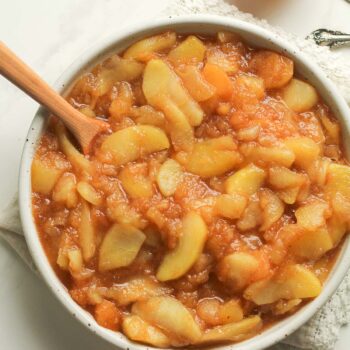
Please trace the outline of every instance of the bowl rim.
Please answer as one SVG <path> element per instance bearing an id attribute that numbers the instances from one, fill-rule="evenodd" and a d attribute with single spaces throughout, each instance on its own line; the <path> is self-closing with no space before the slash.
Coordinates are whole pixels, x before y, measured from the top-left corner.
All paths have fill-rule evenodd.
<path id="1" fill-rule="evenodd" d="M 155 20 L 150 20 L 129 26 L 110 34 L 81 54 L 64 72 L 54 85 L 54 88 L 61 92 L 77 75 L 94 61 L 98 61 L 106 51 L 119 43 L 124 42 L 130 45 L 137 37 L 142 37 L 174 27 L 176 32 L 180 30 L 176 27 L 197 26 L 212 26 L 225 27 L 229 30 L 246 33 L 259 38 L 263 41 L 272 43 L 297 61 L 318 80 L 326 95 L 337 115 L 343 127 L 343 136 L 350 136 L 350 111 L 347 104 L 334 85 L 319 67 L 295 47 L 286 42 L 277 35 L 255 24 L 249 23 L 241 20 L 214 15 L 195 14 L 175 17 L 171 16 Z M 37 143 L 45 124 L 44 109 L 39 107 L 31 124 L 23 150 L 19 175 L 19 204 L 21 221 L 25 237 L 29 250 L 38 269 L 47 285 L 68 311 L 90 330 L 109 342 L 122 349 L 136 350 L 157 349 L 149 346 L 133 342 L 120 333 L 111 331 L 98 325 L 90 314 L 74 302 L 63 284 L 59 280 L 49 262 L 40 241 L 32 213 L 31 194 L 31 177 L 30 172 L 32 159 Z M 334 266 L 327 281 L 324 286 L 320 295 L 297 312 L 250 339 L 236 344 L 230 344 L 215 346 L 214 349 L 231 350 L 254 350 L 263 349 L 278 342 L 295 331 L 312 317 L 327 301 L 335 291 L 343 279 L 350 266 L 350 240 L 348 237 L 344 243 Z M 350 148 L 347 144 L 346 149 Z"/>

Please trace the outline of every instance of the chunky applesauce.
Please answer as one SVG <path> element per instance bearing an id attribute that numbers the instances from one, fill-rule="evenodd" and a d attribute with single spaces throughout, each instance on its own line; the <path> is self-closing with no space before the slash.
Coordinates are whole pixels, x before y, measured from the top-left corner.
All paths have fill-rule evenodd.
<path id="1" fill-rule="evenodd" d="M 256 335 L 265 327 L 294 312 L 319 294 L 350 222 L 350 170 L 342 152 L 340 126 L 313 86 L 295 75 L 293 61 L 280 53 L 249 47 L 236 34 L 220 32 L 214 38 L 166 32 L 137 42 L 121 54 L 114 54 L 80 76 L 67 96 L 69 103 L 90 118 L 108 120 L 110 131 L 96 138 L 91 153 L 84 155 L 63 125 L 53 118 L 41 139 L 32 166 L 33 212 L 44 249 L 52 266 L 74 300 L 93 315 L 100 326 L 124 333 L 131 340 L 159 347 L 174 347 L 240 341 Z"/>

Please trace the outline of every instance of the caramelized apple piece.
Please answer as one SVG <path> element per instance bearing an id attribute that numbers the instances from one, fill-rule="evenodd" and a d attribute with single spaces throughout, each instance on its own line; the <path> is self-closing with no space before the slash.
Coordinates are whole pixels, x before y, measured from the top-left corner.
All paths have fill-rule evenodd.
<path id="1" fill-rule="evenodd" d="M 256 282 L 250 285 L 244 292 L 244 297 L 248 300 L 253 301 L 256 305 L 261 305 L 273 303 L 281 299 L 299 299 L 312 298 L 317 296 L 320 294 L 322 287 L 320 282 L 314 273 L 301 265 L 289 265 L 281 270 L 272 278 Z"/>
<path id="2" fill-rule="evenodd" d="M 322 227 L 312 231 L 305 231 L 297 240 L 293 242 L 290 248 L 292 253 L 300 257 L 311 260 L 315 260 L 318 259 L 328 251 L 333 248 L 333 242 L 331 237 L 326 227 Z"/>
<path id="3" fill-rule="evenodd" d="M 139 41 L 129 47 L 125 52 L 123 56 L 125 58 L 130 59 L 132 58 L 138 60 L 143 61 L 147 60 L 152 57 L 152 54 L 156 53 L 163 52 L 170 49 L 175 45 L 176 41 L 176 33 L 168 31 L 164 33 L 146 38 Z"/>
<path id="4" fill-rule="evenodd" d="M 177 157 L 178 161 L 184 165 L 187 171 L 205 178 L 222 175 L 235 167 L 240 162 L 241 158 L 236 149 L 236 145 L 231 136 L 222 136 L 220 137 L 197 142 L 194 146 L 193 151 L 184 158 Z"/>
<path id="5" fill-rule="evenodd" d="M 192 97 L 198 102 L 202 102 L 207 100 L 214 96 L 215 92 L 215 88 L 206 81 L 202 75 L 198 67 L 189 65 L 182 65 L 177 68 L 176 72 L 180 77 L 183 81 L 184 85 Z"/>
<path id="6" fill-rule="evenodd" d="M 75 148 L 68 138 L 66 129 L 63 124 L 57 123 L 55 126 L 55 131 L 58 138 L 61 149 L 68 159 L 77 170 L 89 173 L 91 170 L 91 165 L 89 160 L 81 153 Z"/>
<path id="7" fill-rule="evenodd" d="M 142 125 L 138 125 L 136 126 L 132 126 L 118 131 L 107 137 L 102 144 L 101 147 L 102 152 L 108 153 L 112 156 L 114 165 L 122 165 L 131 161 L 133 161 L 143 156 L 166 149 L 170 147 L 169 141 L 164 131 L 154 126 Z"/>
<path id="8" fill-rule="evenodd" d="M 328 203 L 320 200 L 316 200 L 299 207 L 295 212 L 295 217 L 296 215 L 298 225 L 310 231 L 315 230 L 325 225 L 325 221 L 328 216 L 329 218 L 329 208 Z"/>
<path id="9" fill-rule="evenodd" d="M 48 195 L 53 189 L 56 183 L 64 171 L 66 169 L 56 167 L 55 165 L 45 161 L 38 158 L 35 158 L 32 163 L 31 171 L 31 175 L 32 191 Z"/>
<path id="10" fill-rule="evenodd" d="M 207 227 L 200 215 L 195 212 L 189 212 L 182 220 L 182 234 L 179 239 L 178 244 L 175 248 L 167 253 L 164 257 L 157 271 L 156 277 L 159 281 L 166 281 L 176 279 L 182 276 L 191 268 L 202 252 L 207 236 Z"/>
<path id="11" fill-rule="evenodd" d="M 238 56 L 233 55 L 228 55 L 218 48 L 214 47 L 215 48 L 210 48 L 207 52 L 206 58 L 208 63 L 219 67 L 228 74 L 231 75 L 237 73 L 240 67 L 239 60 Z"/>
<path id="12" fill-rule="evenodd" d="M 134 98 L 132 90 L 130 84 L 126 82 L 120 82 L 117 87 L 118 93 L 115 99 L 113 99 L 108 110 L 111 118 L 117 120 L 121 120 L 125 117 L 129 115 L 134 102 Z"/>
<path id="13" fill-rule="evenodd" d="M 316 91 L 314 87 L 307 83 L 298 79 L 293 78 L 288 84 L 282 91 L 282 97 L 285 102 L 289 108 L 298 113 L 304 112 L 309 110 L 313 108 L 317 104 L 318 100 L 318 96 Z"/>
<path id="14" fill-rule="evenodd" d="M 305 137 L 297 137 L 293 138 L 290 138 L 285 141 L 285 146 L 289 149 L 294 153 L 295 157 L 295 165 L 301 168 L 306 170 L 312 163 L 314 161 L 319 157 L 320 153 L 320 149 L 319 145 L 309 138 Z"/>
<path id="15" fill-rule="evenodd" d="M 144 65 L 138 62 L 133 59 L 125 58 L 121 58 L 117 55 L 112 56 L 112 57 L 105 61 L 97 75 L 97 81 L 95 91 L 94 91 L 97 96 L 102 96 L 108 93 L 117 82 L 130 82 L 140 77 L 144 69 Z"/>
<path id="16" fill-rule="evenodd" d="M 284 203 L 289 204 L 294 204 L 297 200 L 298 195 L 300 190 L 299 188 L 286 188 L 286 189 L 278 191 L 278 195 Z"/>
<path id="17" fill-rule="evenodd" d="M 271 226 L 281 218 L 284 212 L 284 204 L 278 196 L 272 191 L 268 189 L 263 189 L 259 194 L 260 204 L 262 211 L 263 222 L 260 227 L 260 231 L 268 230 Z"/>
<path id="18" fill-rule="evenodd" d="M 266 177 L 266 174 L 264 170 L 258 167 L 253 164 L 249 164 L 249 165 L 239 170 L 232 175 L 226 180 L 225 185 L 225 191 L 230 194 L 237 193 L 245 196 L 249 196 L 253 194 L 258 191 L 263 184 Z"/>
<path id="19" fill-rule="evenodd" d="M 202 42 L 202 41 L 195 36 L 190 35 L 182 42 L 176 47 L 169 52 L 168 56 L 168 60 L 174 65 L 187 64 L 202 62 L 204 58 L 206 47 Z"/>
<path id="20" fill-rule="evenodd" d="M 327 228 L 334 247 L 337 246 L 344 236 L 347 231 L 347 224 L 336 215 L 334 215 L 328 220 L 327 224 Z"/>
<path id="21" fill-rule="evenodd" d="M 183 172 L 180 164 L 172 159 L 167 159 L 161 166 L 158 172 L 157 177 L 157 183 L 159 188 L 161 192 L 164 196 L 169 196 L 173 195 L 176 191 L 177 187 L 182 180 L 183 176 Z"/>
<path id="22" fill-rule="evenodd" d="M 165 126 L 165 117 L 163 113 L 155 109 L 151 106 L 147 105 L 142 105 L 144 106 L 137 107 L 133 107 L 130 112 L 130 116 L 134 119 L 137 124 L 148 125 L 152 125 L 157 127 L 164 128 Z"/>
<path id="23" fill-rule="evenodd" d="M 98 324 L 105 328 L 107 328 L 115 331 L 119 330 L 120 325 L 121 321 L 121 313 L 117 308 L 114 303 L 107 300 L 102 300 L 102 302 L 98 303 L 95 307 L 95 313 L 94 315 L 96 320 Z"/>
<path id="24" fill-rule="evenodd" d="M 132 308 L 132 313 L 137 315 L 154 326 L 159 328 L 171 336 L 171 338 L 177 339 L 185 343 L 183 345 L 196 343 L 200 339 L 201 335 L 200 329 L 188 309 L 178 300 L 172 297 L 166 296 L 162 297 L 157 297 L 149 298 L 148 300 L 135 303 Z"/>
<path id="25" fill-rule="evenodd" d="M 121 284 L 115 284 L 111 287 L 106 290 L 101 291 L 102 295 L 107 298 L 114 300 L 118 306 L 126 306 L 134 302 L 146 300 L 152 297 L 168 295 L 172 292 L 172 289 L 161 284 L 153 278 L 146 276 L 137 276 L 131 278 L 125 282 Z"/>
<path id="26" fill-rule="evenodd" d="M 101 195 L 92 185 L 85 181 L 79 181 L 77 185 L 77 190 L 81 197 L 88 202 L 93 205 L 98 206 L 102 204 L 103 200 L 103 199 Z"/>
<path id="27" fill-rule="evenodd" d="M 117 268 L 130 265 L 136 257 L 146 237 L 143 232 L 130 225 L 120 224 L 114 224 L 107 232 L 101 244 L 99 254 L 99 270 L 103 272 Z"/>
<path id="28" fill-rule="evenodd" d="M 275 189 L 280 190 L 288 188 L 298 188 L 298 190 L 303 183 L 304 183 L 305 179 L 303 175 L 284 167 L 271 167 L 269 170 L 269 182 Z"/>
<path id="29" fill-rule="evenodd" d="M 346 200 L 350 200 L 350 167 L 346 165 L 331 163 L 328 168 L 328 172 L 327 177 L 325 191 L 329 196 L 334 197 L 336 193 L 341 194 Z"/>
<path id="30" fill-rule="evenodd" d="M 293 163 L 295 159 L 295 155 L 290 149 L 282 147 L 267 147 L 259 146 L 252 144 L 244 144 L 240 146 L 240 151 L 244 156 L 246 161 L 257 163 L 255 162 L 262 162 L 270 164 L 274 164 L 282 166 L 289 168 Z"/>
<path id="31" fill-rule="evenodd" d="M 331 143 L 333 143 L 337 145 L 340 143 L 340 129 L 339 124 L 334 121 L 330 119 L 326 112 L 322 110 L 321 111 L 319 110 L 317 114 L 321 121 L 322 125 L 326 131 L 327 135 L 327 141 Z"/>
<path id="32" fill-rule="evenodd" d="M 216 327 L 208 330 L 204 333 L 199 342 L 201 344 L 205 343 L 220 342 L 237 342 L 249 338 L 258 333 L 262 326 L 262 319 L 258 316 L 252 316 L 242 320 L 238 322 L 231 323 L 221 326 Z"/>
<path id="33" fill-rule="evenodd" d="M 81 210 L 81 219 L 79 229 L 79 243 L 82 250 L 83 256 L 86 262 L 90 260 L 94 256 L 96 248 L 96 237 L 94 225 L 92 221 L 89 204 L 83 200 Z"/>
<path id="34" fill-rule="evenodd" d="M 126 336 L 132 340 L 148 344 L 160 348 L 166 348 L 170 346 L 171 342 L 169 338 L 158 328 L 153 326 L 144 320 L 140 317 L 136 315 L 132 315 L 124 318 L 122 325 L 122 329 Z"/>
<path id="35" fill-rule="evenodd" d="M 121 170 L 118 177 L 121 181 L 123 187 L 127 194 L 132 198 L 150 198 L 153 194 L 153 186 L 151 181 L 148 175 L 148 172 L 144 170 L 143 164 L 131 164 L 133 165 L 126 166 Z"/>
<path id="36" fill-rule="evenodd" d="M 273 314 L 276 315 L 283 315 L 289 313 L 291 313 L 295 311 L 297 306 L 301 304 L 302 300 L 300 299 L 293 299 L 289 300 L 279 300 L 276 304 L 273 309 Z"/>
<path id="37" fill-rule="evenodd" d="M 211 326 L 215 326 L 225 324 L 241 321 L 243 318 L 243 311 L 239 301 L 235 299 L 232 299 L 224 303 L 220 302 L 217 298 L 205 298 L 199 302 L 196 309 L 198 316 L 207 324 Z"/>
<path id="38" fill-rule="evenodd" d="M 237 222 L 237 228 L 242 231 L 246 231 L 257 228 L 262 222 L 263 220 L 262 209 L 260 206 L 259 202 L 255 200 L 251 200 L 248 204 L 243 213 L 243 214 Z"/>
<path id="39" fill-rule="evenodd" d="M 180 79 L 168 65 L 163 61 L 155 58 L 148 63 L 145 69 L 143 83 L 143 90 L 146 98 L 149 104 L 156 108 L 158 108 L 164 112 L 170 123 L 172 123 L 173 117 L 171 114 L 171 110 L 167 109 L 166 106 L 169 99 L 188 119 L 189 123 L 193 126 L 199 125 L 202 121 L 204 113 L 196 101 L 194 101 L 182 84 Z"/>
<path id="40" fill-rule="evenodd" d="M 234 291 L 238 291 L 247 286 L 251 281 L 253 276 L 259 268 L 259 261 L 256 257 L 251 254 L 243 252 L 235 252 L 231 254 L 224 257 L 220 262 L 218 266 L 218 273 L 219 279 L 227 283 L 232 287 Z"/>
<path id="41" fill-rule="evenodd" d="M 52 195 L 52 199 L 57 202 L 64 204 L 68 208 L 73 208 L 77 205 L 78 201 L 78 197 L 76 191 L 76 179 L 74 174 L 66 172 L 62 175 L 56 184 L 53 191 Z"/>
<path id="42" fill-rule="evenodd" d="M 243 212 L 247 205 L 248 201 L 246 197 L 238 193 L 233 192 L 232 194 L 225 194 L 219 195 L 216 199 L 214 212 L 218 215 L 231 219 L 236 219 L 240 218 Z"/>
<path id="43" fill-rule="evenodd" d="M 230 78 L 224 69 L 215 64 L 206 63 L 202 71 L 204 77 L 215 89 L 215 96 L 221 99 L 226 100 L 231 100 L 233 92 L 233 87 L 232 82 Z"/>
<path id="44" fill-rule="evenodd" d="M 274 52 L 270 51 L 266 51 L 260 50 L 254 54 L 250 64 L 251 69 L 259 76 L 264 79 L 266 89 L 281 88 L 289 82 L 293 76 L 294 70 L 294 65 L 292 60 L 286 57 Z"/>

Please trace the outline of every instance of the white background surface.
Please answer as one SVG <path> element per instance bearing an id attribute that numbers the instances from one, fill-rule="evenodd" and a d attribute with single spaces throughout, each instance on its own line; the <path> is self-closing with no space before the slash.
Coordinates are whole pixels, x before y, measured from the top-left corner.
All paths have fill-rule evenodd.
<path id="1" fill-rule="evenodd" d="M 165 8 L 169 0 L 58 0 L 0 0 L 0 38 L 41 75 L 47 82 L 52 83 L 75 58 L 89 46 L 108 33 L 137 20 L 150 18 Z M 89 332 L 65 311 L 39 278 L 32 273 L 1 239 L 0 242 L 0 350 L 13 350 L 21 349 L 30 350 L 80 350 L 110 350 L 114 348 Z M 230 0 L 237 6 L 301 36 L 305 36 L 315 29 L 322 27 L 342 30 L 350 32 L 350 5 L 343 0 Z M 10 202 L 17 186 L 17 176 L 20 157 L 27 130 L 37 108 L 37 104 L 0 77 L 0 211 Z M 350 341 L 350 326 L 343 329 L 336 350 L 348 350 Z M 340 53 L 350 58 L 350 49 L 341 49 Z"/>

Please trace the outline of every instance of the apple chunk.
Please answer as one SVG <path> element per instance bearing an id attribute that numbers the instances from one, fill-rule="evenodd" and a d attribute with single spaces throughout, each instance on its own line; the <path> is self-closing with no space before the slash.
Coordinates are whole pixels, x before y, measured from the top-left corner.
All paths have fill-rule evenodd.
<path id="1" fill-rule="evenodd" d="M 104 238 L 100 247 L 99 256 L 99 270 L 103 272 L 117 268 L 130 265 L 136 257 L 146 237 L 143 232 L 130 225 L 122 224 L 115 224 L 109 229 Z"/>
<path id="2" fill-rule="evenodd" d="M 200 329 L 189 310 L 179 301 L 172 297 L 165 296 L 161 297 L 154 297 L 147 300 L 135 303 L 132 308 L 132 313 L 137 315 L 147 322 L 154 326 L 159 328 L 176 339 L 176 338 L 180 341 L 186 341 L 187 344 L 194 343 L 200 339 L 201 335 Z"/>
<path id="3" fill-rule="evenodd" d="M 256 305 L 261 305 L 273 303 L 281 299 L 288 299 L 286 300 L 297 299 L 312 298 L 317 296 L 320 294 L 322 287 L 320 282 L 314 273 L 303 266 L 298 264 L 294 265 L 290 265 L 281 270 L 272 278 L 256 282 L 250 285 L 244 292 L 244 297 L 248 300 L 253 301 Z"/>
<path id="4" fill-rule="evenodd" d="M 182 235 L 179 240 L 177 247 L 166 254 L 158 269 L 156 277 L 161 281 L 166 281 L 176 279 L 182 276 L 188 271 L 198 258 L 202 252 L 207 236 L 207 227 L 200 215 L 195 212 L 190 212 L 182 219 Z"/>
<path id="5" fill-rule="evenodd" d="M 166 149 L 170 147 L 169 141 L 165 133 L 162 129 L 153 126 L 145 125 L 139 125 L 135 126 L 132 126 L 118 131 L 107 137 L 101 146 L 101 151 L 108 153 L 112 156 L 114 165 L 122 165 L 131 161 L 133 161 L 143 156 Z"/>
<path id="6" fill-rule="evenodd" d="M 169 100 L 173 104 L 185 115 L 192 126 L 198 126 L 202 121 L 204 115 L 203 111 L 199 105 L 190 95 L 183 85 L 180 79 L 169 65 L 160 59 L 154 59 L 149 61 L 145 68 L 142 88 L 148 103 L 154 107 L 163 111 L 171 124 L 174 118 L 170 110 L 166 106 Z"/>
<path id="7" fill-rule="evenodd" d="M 253 316 L 244 319 L 238 322 L 231 323 L 213 328 L 205 332 L 199 342 L 200 343 L 225 342 L 229 341 L 234 342 L 241 341 L 250 337 L 255 334 L 260 330 L 262 325 L 262 319 L 258 316 Z"/>

